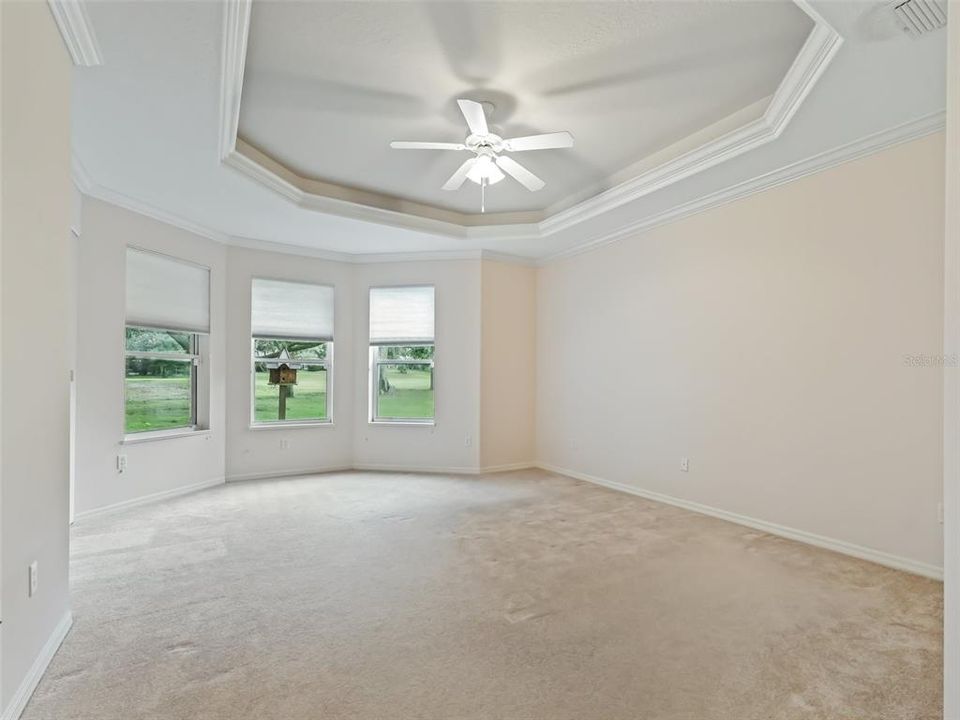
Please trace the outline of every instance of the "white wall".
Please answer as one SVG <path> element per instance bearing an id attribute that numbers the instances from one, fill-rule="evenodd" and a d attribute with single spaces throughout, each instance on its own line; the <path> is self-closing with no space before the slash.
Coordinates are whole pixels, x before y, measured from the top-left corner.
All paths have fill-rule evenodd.
<path id="1" fill-rule="evenodd" d="M 2 631 L 0 707 L 12 712 L 11 704 L 29 690 L 30 670 L 50 638 L 68 624 L 68 343 L 69 234 L 71 202 L 69 126 L 71 63 L 46 3 L 0 3 L 0 56 L 2 96 L 2 198 L 0 260 L 0 393 L 2 400 L 0 419 L 0 522 Z M 28 597 L 28 564 L 38 561 L 40 586 L 33 598 Z"/>
<path id="2" fill-rule="evenodd" d="M 180 229 L 85 196 L 79 256 L 78 339 L 76 380 L 77 426 L 75 507 L 77 514 L 201 484 L 224 480 L 225 429 L 226 247 Z M 210 404 L 209 433 L 124 445 L 124 385 L 125 265 L 127 243 L 207 266 L 211 271 L 211 322 L 209 368 L 202 369 L 208 380 Z M 126 473 L 117 473 L 116 458 L 119 453 L 127 454 L 128 466 Z"/>
<path id="3" fill-rule="evenodd" d="M 352 264 L 271 252 L 233 248 L 229 249 L 228 334 L 227 479 L 237 479 L 347 467 L 476 471 L 479 466 L 480 297 L 480 264 L 479 260 Z M 335 349 L 333 376 L 333 424 L 296 428 L 250 428 L 250 282 L 255 276 L 330 284 L 336 286 Z M 368 291 L 372 285 L 433 284 L 436 288 L 436 425 L 369 424 L 368 327 Z M 289 447 L 281 448 L 281 439 L 287 440 Z"/>
<path id="4" fill-rule="evenodd" d="M 482 265 L 481 410 L 481 465 L 484 470 L 531 464 L 535 457 L 536 297 L 536 268 L 500 262 L 484 261 Z"/>
<path id="5" fill-rule="evenodd" d="M 942 536 L 937 514 L 941 496 L 942 373 L 938 367 L 907 367 L 904 356 L 942 353 L 944 138 L 941 133 L 855 161 L 541 269 L 538 292 L 538 458 L 550 465 L 844 541 L 927 565 L 942 566 Z M 679 472 L 680 457 L 689 457 L 690 473 Z"/>
<path id="6" fill-rule="evenodd" d="M 944 693 L 943 718 L 960 717 L 960 378 L 957 367 L 944 369 L 944 457 L 943 480 L 944 524 Z M 960 22 L 948 23 L 946 130 L 946 191 L 944 281 L 944 354 L 960 356 Z M 955 19 L 960 14 L 960 0 L 950 0 L 949 11 Z"/>
<path id="7" fill-rule="evenodd" d="M 354 319 L 352 265 L 280 253 L 229 248 L 227 302 L 228 306 L 227 411 L 227 478 L 233 480 L 288 473 L 300 473 L 352 466 L 355 360 L 353 342 Z M 333 424 L 295 428 L 284 426 L 251 428 L 251 284 L 253 276 L 333 285 L 335 289 L 335 335 L 333 365 L 331 372 Z M 288 447 L 281 447 L 281 440 L 287 441 Z"/>
<path id="8" fill-rule="evenodd" d="M 480 427 L 480 260 L 356 265 L 282 253 L 223 246 L 174 227 L 91 198 L 84 198 L 79 265 L 79 320 L 78 324 L 76 510 L 80 514 L 225 478 L 232 480 L 360 466 L 476 472 L 479 467 Z M 125 249 L 127 242 L 211 267 L 212 309 L 210 369 L 211 433 L 123 445 L 123 352 Z M 251 381 L 250 348 L 250 286 L 254 276 L 334 285 L 336 306 L 331 425 L 300 427 L 251 428 L 250 423 Z M 368 421 L 368 290 L 372 285 L 435 284 L 437 301 L 436 424 L 431 426 L 371 425 Z M 116 455 L 126 453 L 129 467 L 123 475 L 116 471 Z"/>
<path id="9" fill-rule="evenodd" d="M 369 468 L 396 468 L 471 472 L 479 468 L 480 389 L 480 260 L 459 260 L 368 264 L 354 266 L 354 343 L 357 372 L 354 401 L 354 461 L 357 466 Z M 405 284 L 431 284 L 435 286 L 436 319 L 435 334 L 435 425 L 369 424 L 369 376 L 358 369 L 368 367 L 369 312 L 369 287 Z"/>

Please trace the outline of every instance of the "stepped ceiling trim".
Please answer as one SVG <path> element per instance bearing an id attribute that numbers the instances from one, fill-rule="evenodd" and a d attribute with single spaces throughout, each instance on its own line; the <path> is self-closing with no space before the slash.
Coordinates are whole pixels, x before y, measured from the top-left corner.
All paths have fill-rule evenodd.
<path id="1" fill-rule="evenodd" d="M 830 63 L 844 40 L 805 0 L 793 0 L 814 21 L 814 26 L 791 66 L 759 117 L 738 125 L 737 115 L 749 115 L 748 108 L 700 132 L 711 139 L 658 161 L 655 156 L 637 164 L 644 166 L 635 177 L 558 212 L 469 215 L 366 191 L 352 189 L 300 176 L 237 137 L 252 0 L 224 0 L 223 44 L 222 48 L 219 156 L 222 163 L 302 208 L 327 214 L 451 238 L 485 239 L 503 241 L 548 237 L 778 139 Z M 598 238 L 584 238 L 585 246 L 597 242 Z M 666 155 L 668 148 L 656 155 Z"/>
<path id="2" fill-rule="evenodd" d="M 48 0 L 48 4 L 71 58 L 76 66 L 91 67 L 103 64 L 103 58 L 83 0 Z"/>
<path id="3" fill-rule="evenodd" d="M 586 239 L 575 247 L 543 257 L 536 258 L 485 250 L 383 253 L 345 253 L 286 243 L 233 236 L 206 227 L 94 182 L 75 155 L 72 162 L 72 181 L 81 193 L 225 245 L 357 264 L 387 262 L 470 259 L 488 259 L 525 265 L 544 266 L 563 259 L 642 234 L 647 231 L 726 204 L 859 158 L 942 131 L 945 126 L 945 113 L 940 111 L 831 149 L 810 158 L 787 165 L 757 177 L 709 194 L 607 233 Z"/>

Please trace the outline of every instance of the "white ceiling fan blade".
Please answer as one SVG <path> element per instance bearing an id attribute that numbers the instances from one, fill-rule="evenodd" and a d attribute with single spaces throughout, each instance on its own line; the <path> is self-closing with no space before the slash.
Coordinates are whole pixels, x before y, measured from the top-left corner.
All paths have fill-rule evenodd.
<path id="1" fill-rule="evenodd" d="M 420 149 L 443 150 L 462 150 L 467 149 L 465 145 L 461 143 L 433 142 L 425 142 L 395 141 L 390 143 L 390 147 L 394 149 Z"/>
<path id="2" fill-rule="evenodd" d="M 477 161 L 477 157 L 472 157 L 463 163 L 449 179 L 444 185 L 442 189 L 450 191 L 459 189 L 465 181 L 469 172 Z"/>
<path id="3" fill-rule="evenodd" d="M 566 131 L 556 132 L 515 138 L 504 140 L 504 147 L 510 151 L 521 151 L 545 149 L 549 149 L 568 148 L 573 146 L 574 140 L 572 134 Z"/>
<path id="4" fill-rule="evenodd" d="M 458 99 L 458 104 L 470 129 L 472 134 L 484 136 L 489 134 L 487 123 L 483 106 L 479 103 L 471 100 L 463 99 Z"/>
<path id="5" fill-rule="evenodd" d="M 545 186 L 545 182 L 511 158 L 504 156 L 500 156 L 496 158 L 496 164 L 505 172 L 510 175 L 530 191 L 538 191 Z"/>

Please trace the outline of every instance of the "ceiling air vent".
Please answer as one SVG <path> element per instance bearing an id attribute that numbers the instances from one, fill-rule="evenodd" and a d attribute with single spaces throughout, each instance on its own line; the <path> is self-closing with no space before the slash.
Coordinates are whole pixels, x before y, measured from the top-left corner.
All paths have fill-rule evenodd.
<path id="1" fill-rule="evenodd" d="M 899 0 L 891 5 L 892 10 L 898 22 L 906 34 L 912 37 L 917 38 L 936 30 L 945 27 L 947 20 L 946 0 Z"/>

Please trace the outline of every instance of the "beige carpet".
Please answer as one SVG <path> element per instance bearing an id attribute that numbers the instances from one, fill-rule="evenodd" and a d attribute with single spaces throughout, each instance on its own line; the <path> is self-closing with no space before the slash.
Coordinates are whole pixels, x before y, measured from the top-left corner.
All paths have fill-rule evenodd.
<path id="1" fill-rule="evenodd" d="M 941 704 L 941 585 L 706 517 L 536 470 L 477 478 L 354 473 L 236 484 L 77 524 L 73 539 L 74 627 L 26 710 L 23 720 L 241 720 L 409 720 L 772 720 L 785 718 L 837 720 L 934 720 Z"/>

